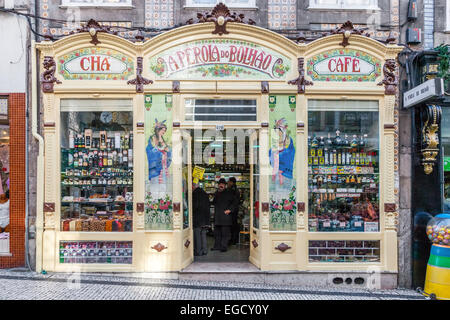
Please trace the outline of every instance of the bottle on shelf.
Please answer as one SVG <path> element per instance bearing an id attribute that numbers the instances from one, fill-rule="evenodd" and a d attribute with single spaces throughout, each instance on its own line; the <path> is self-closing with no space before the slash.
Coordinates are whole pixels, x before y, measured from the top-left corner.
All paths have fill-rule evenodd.
<path id="1" fill-rule="evenodd" d="M 318 147 L 319 143 L 318 139 L 317 138 L 315 134 L 311 142 L 311 147 L 314 148 Z"/>
<path id="2" fill-rule="evenodd" d="M 353 135 L 353 138 L 350 144 L 351 147 L 354 148 L 358 146 L 359 145 L 358 143 L 357 136 L 355 135 Z"/>
<path id="3" fill-rule="evenodd" d="M 328 133 L 328 136 L 326 141 L 326 145 L 328 146 L 332 146 L 333 144 L 333 140 L 331 138 L 331 133 Z"/>
<path id="4" fill-rule="evenodd" d="M 336 135 L 333 142 L 333 145 L 337 146 L 341 146 L 342 144 L 342 138 L 340 136 L 340 131 L 338 128 L 336 131 Z"/>

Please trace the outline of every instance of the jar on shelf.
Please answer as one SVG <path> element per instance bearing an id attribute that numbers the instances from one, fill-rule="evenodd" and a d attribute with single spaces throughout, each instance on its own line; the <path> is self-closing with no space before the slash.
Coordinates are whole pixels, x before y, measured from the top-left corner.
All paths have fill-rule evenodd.
<path id="1" fill-rule="evenodd" d="M 450 214 L 439 214 L 434 217 L 428 222 L 426 232 L 429 239 L 433 244 L 438 244 L 448 246 L 450 245 Z"/>

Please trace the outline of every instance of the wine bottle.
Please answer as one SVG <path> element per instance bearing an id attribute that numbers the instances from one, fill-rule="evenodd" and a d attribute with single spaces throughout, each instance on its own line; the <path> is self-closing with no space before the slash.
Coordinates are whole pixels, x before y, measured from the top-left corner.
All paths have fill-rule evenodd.
<path id="1" fill-rule="evenodd" d="M 348 135 L 346 134 L 345 134 L 343 142 L 343 146 L 347 146 L 346 147 L 350 145 L 350 143 L 348 139 Z"/>
<path id="2" fill-rule="evenodd" d="M 331 133 L 328 133 L 328 137 L 326 143 L 327 146 L 329 146 L 333 145 L 333 142 L 331 138 Z"/>
<path id="3" fill-rule="evenodd" d="M 333 144 L 337 146 L 341 146 L 342 144 L 342 138 L 340 136 L 340 132 L 338 128 L 336 131 L 336 135 L 334 139 Z"/>
<path id="4" fill-rule="evenodd" d="M 358 142 L 357 137 L 356 135 L 353 135 L 353 138 L 350 145 L 353 149 L 354 148 L 358 146 Z"/>
<path id="5" fill-rule="evenodd" d="M 319 142 L 318 141 L 317 137 L 314 135 L 313 139 L 311 143 L 311 147 L 314 148 L 318 147 Z"/>

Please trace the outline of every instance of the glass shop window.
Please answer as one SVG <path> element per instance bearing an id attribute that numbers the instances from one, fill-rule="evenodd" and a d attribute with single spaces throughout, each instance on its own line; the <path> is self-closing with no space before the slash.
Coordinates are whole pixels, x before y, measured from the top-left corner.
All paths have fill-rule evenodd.
<path id="1" fill-rule="evenodd" d="M 344 101 L 322 100 L 308 100 L 308 179 L 309 201 L 309 230 L 321 232 L 379 232 L 379 134 L 378 101 Z"/>
<path id="2" fill-rule="evenodd" d="M 256 100 L 232 99 L 185 99 L 185 120 L 188 121 L 257 121 L 257 105 Z"/>
<path id="3" fill-rule="evenodd" d="M 92 231 L 96 232 L 115 231 L 132 231 L 133 195 L 133 137 L 132 100 L 63 99 L 61 103 L 61 231 Z"/>
<path id="4" fill-rule="evenodd" d="M 9 150 L 10 136 L 8 112 L 8 97 L 0 97 L 0 253 L 9 253 L 10 245 L 9 246 L 10 230 L 10 204 L 9 197 L 10 199 L 9 190 L 10 185 L 9 174 Z"/>

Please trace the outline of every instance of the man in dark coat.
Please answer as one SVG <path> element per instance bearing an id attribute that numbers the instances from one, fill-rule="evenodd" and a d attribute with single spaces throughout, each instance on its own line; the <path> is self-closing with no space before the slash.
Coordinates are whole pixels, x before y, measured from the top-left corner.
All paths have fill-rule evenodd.
<path id="1" fill-rule="evenodd" d="M 226 253 L 231 234 L 232 217 L 231 213 L 235 210 L 238 204 L 232 192 L 226 189 L 226 180 L 222 178 L 219 181 L 219 187 L 214 197 L 213 203 L 215 207 L 215 211 L 214 218 L 215 216 L 214 228 L 215 244 L 211 250 L 219 250 Z"/>
<path id="2" fill-rule="evenodd" d="M 193 192 L 192 196 L 193 206 L 193 220 L 194 242 L 194 255 L 198 256 L 207 254 L 207 241 L 206 237 L 207 229 L 210 224 L 210 204 L 208 194 L 201 188 L 197 184 L 193 183 Z"/>
<path id="3" fill-rule="evenodd" d="M 230 244 L 235 245 L 239 240 L 239 236 L 240 228 L 238 222 L 239 205 L 240 201 L 240 193 L 236 185 L 236 180 L 234 177 L 230 177 L 228 181 L 228 189 L 234 196 L 236 198 L 235 201 L 237 201 L 237 205 L 235 209 L 232 213 L 231 239 Z"/>

